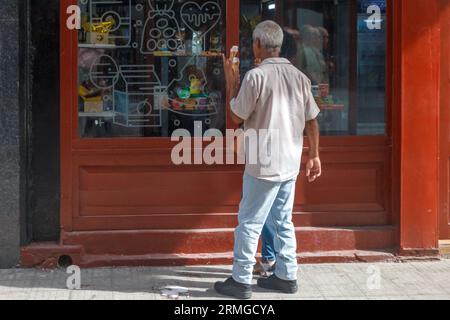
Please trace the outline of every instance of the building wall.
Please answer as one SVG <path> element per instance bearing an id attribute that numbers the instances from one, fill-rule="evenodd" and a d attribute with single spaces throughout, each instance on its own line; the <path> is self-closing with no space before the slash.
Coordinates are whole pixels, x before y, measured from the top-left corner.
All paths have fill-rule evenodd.
<path id="1" fill-rule="evenodd" d="M 59 196 L 60 192 L 59 179 L 59 170 L 60 166 L 59 155 L 59 84 L 59 0 L 29 0 L 29 55 L 26 59 L 29 63 L 29 86 L 31 117 L 29 117 L 30 135 L 28 151 L 29 157 L 27 209 L 29 220 L 30 231 L 28 235 L 28 240 L 35 241 L 56 241 L 59 237 Z"/>
<path id="2" fill-rule="evenodd" d="M 45 241 L 58 240 L 59 236 L 59 0 L 0 0 L 0 169 L 0 267 L 10 267 L 16 265 L 19 259 L 20 246 L 35 241 Z"/>
<path id="3" fill-rule="evenodd" d="M 21 174 L 20 157 L 20 131 L 19 120 L 21 116 L 19 98 L 19 17 L 19 0 L 0 0 L 0 108 L 0 231 L 0 268 L 11 267 L 17 264 L 19 259 L 20 231 L 20 178 Z"/>

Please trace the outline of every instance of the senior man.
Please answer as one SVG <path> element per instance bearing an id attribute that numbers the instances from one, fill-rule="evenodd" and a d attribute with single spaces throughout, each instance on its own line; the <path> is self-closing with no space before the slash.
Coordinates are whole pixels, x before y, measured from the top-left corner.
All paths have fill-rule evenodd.
<path id="1" fill-rule="evenodd" d="M 239 224 L 235 231 L 233 275 L 224 282 L 217 282 L 214 287 L 218 293 L 242 299 L 250 299 L 252 294 L 252 277 L 259 237 L 266 220 L 275 232 L 274 245 L 277 253 L 275 273 L 267 278 L 259 278 L 257 284 L 261 287 L 286 293 L 294 293 L 298 292 L 297 277 L 296 237 L 292 217 L 296 180 L 299 175 L 303 145 L 303 134 L 306 129 L 310 144 L 308 161 L 306 167 L 306 174 L 310 183 L 321 176 L 321 164 L 319 156 L 319 129 L 316 119 L 320 111 L 312 95 L 310 80 L 286 59 L 279 57 L 283 41 L 283 31 L 279 25 L 272 21 L 264 21 L 255 28 L 253 36 L 253 50 L 256 59 L 263 62 L 245 75 L 240 89 L 240 78 L 238 68 L 233 67 L 233 61 L 224 57 L 224 66 L 228 94 L 232 99 L 230 103 L 232 120 L 238 124 L 244 123 L 245 132 L 249 130 L 276 132 L 269 141 L 276 144 L 276 152 L 270 155 L 271 159 L 252 163 L 247 162 L 243 180 L 243 194 L 239 209 L 238 219 Z M 255 150 L 247 145 L 246 152 Z"/>

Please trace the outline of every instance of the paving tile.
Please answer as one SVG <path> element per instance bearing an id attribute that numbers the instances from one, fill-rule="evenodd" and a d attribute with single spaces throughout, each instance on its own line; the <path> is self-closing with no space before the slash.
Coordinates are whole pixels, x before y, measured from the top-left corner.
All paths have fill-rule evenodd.
<path id="1" fill-rule="evenodd" d="M 156 295 L 152 293 L 144 293 L 136 292 L 138 293 L 122 292 L 113 292 L 113 300 L 156 300 Z"/>
<path id="2" fill-rule="evenodd" d="M 0 293 L 0 300 L 28 300 L 29 294 L 29 292 L 22 291 L 18 291 L 16 292 Z"/>
<path id="3" fill-rule="evenodd" d="M 104 291 L 84 290 L 73 290 L 75 291 L 71 291 L 70 299 L 73 300 L 113 300 L 114 296 L 113 292 Z"/>
<path id="4" fill-rule="evenodd" d="M 337 296 L 335 297 L 326 297 L 326 300 L 343 300 L 347 301 L 360 300 L 368 300 L 368 298 L 364 296 L 356 296 L 350 297 L 352 296 L 347 297 Z"/>
<path id="5" fill-rule="evenodd" d="M 199 299 L 223 300 L 228 298 L 216 294 L 212 288 L 215 281 L 223 280 L 231 274 L 231 266 L 195 266 L 191 267 L 150 268 L 146 267 L 132 268 L 117 268 L 83 269 L 81 274 L 82 290 L 66 290 L 66 282 L 69 275 L 63 270 L 49 270 L 22 269 L 0 270 L 0 300 L 12 299 L 53 300 L 168 300 L 160 294 L 160 288 L 169 285 L 177 285 L 189 288 L 189 296 L 180 296 L 178 300 Z M 424 299 L 450 300 L 450 259 L 434 262 L 421 262 L 399 263 L 301 265 L 299 271 L 299 292 L 294 295 L 286 295 L 263 290 L 255 286 L 253 299 L 268 300 L 321 300 L 325 299 L 340 300 L 356 300 L 373 299 L 391 300 Z M 380 289 L 370 290 L 367 283 L 374 266 L 380 270 Z"/>
<path id="6" fill-rule="evenodd" d="M 68 290 L 50 290 L 46 289 L 42 290 L 32 290 L 29 294 L 27 299 L 30 300 L 66 300 L 70 299 L 71 292 Z"/>
<path id="7" fill-rule="evenodd" d="M 413 300 L 450 300 L 450 296 L 448 295 L 413 295 L 415 296 L 411 296 L 409 297 Z"/>

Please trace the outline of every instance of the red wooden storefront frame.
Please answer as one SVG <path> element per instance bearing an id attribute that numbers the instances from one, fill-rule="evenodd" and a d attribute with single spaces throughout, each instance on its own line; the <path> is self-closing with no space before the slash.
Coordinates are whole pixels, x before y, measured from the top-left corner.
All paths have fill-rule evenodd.
<path id="1" fill-rule="evenodd" d="M 124 217 L 119 214 L 112 214 L 106 217 L 100 215 L 83 216 L 80 212 L 81 193 L 80 178 L 82 168 L 86 166 L 98 168 L 106 163 L 108 167 L 130 165 L 142 167 L 151 162 L 157 165 L 155 169 L 165 173 L 176 183 L 183 170 L 168 165 L 171 143 L 166 139 L 155 138 L 135 139 L 81 139 L 78 134 L 76 101 L 77 71 L 77 33 L 61 28 L 61 181 L 61 245 L 81 245 L 82 249 L 92 254 L 111 253 L 138 254 L 142 252 L 133 248 L 146 246 L 141 250 L 152 253 L 162 253 L 147 243 L 153 237 L 142 230 L 156 230 L 164 235 L 172 229 L 182 230 L 216 228 L 234 228 L 236 221 L 235 216 L 239 197 L 242 168 L 238 166 L 208 168 L 201 166 L 188 168 L 192 175 L 211 174 L 213 184 L 232 175 L 219 190 L 229 192 L 231 188 L 235 189 L 232 199 L 225 208 L 205 208 L 204 212 L 198 213 L 198 208 L 183 207 L 157 208 L 149 215 L 132 214 Z M 323 137 L 321 150 L 323 159 L 329 170 L 327 183 L 306 186 L 303 178 L 298 189 L 295 220 L 298 225 L 316 227 L 373 226 L 372 233 L 363 236 L 358 248 L 364 248 L 365 244 L 370 248 L 395 248 L 395 228 L 389 227 L 396 224 L 397 218 L 393 213 L 391 201 L 391 166 L 392 160 L 391 139 L 387 136 L 367 137 Z M 234 44 L 239 43 L 239 1 L 227 0 L 227 51 Z M 164 251 L 176 253 L 221 252 L 231 247 L 232 237 L 228 234 L 220 237 L 222 244 L 204 243 L 194 251 L 178 243 Z M 126 244 L 121 242 L 117 251 L 110 250 L 99 242 L 103 239 L 109 239 L 108 243 L 117 243 L 133 234 L 142 240 Z M 338 242 L 334 243 L 308 246 L 313 250 L 340 250 L 340 245 L 347 246 Z M 391 85 L 387 84 L 387 116 L 388 132 L 391 132 Z M 324 198 L 316 195 L 326 193 L 330 183 L 335 184 L 326 198 L 331 199 L 327 204 Z M 63 0 L 61 20 L 67 17 L 64 8 L 75 1 Z M 337 184 L 345 179 L 355 188 L 347 188 Z M 392 74 L 392 63 L 388 61 L 388 75 Z M 372 237 L 378 231 L 380 244 Z M 197 214 L 190 214 L 189 210 L 197 210 Z M 154 209 L 146 207 L 147 213 Z M 353 249 L 353 242 L 348 248 Z"/>
<path id="2" fill-rule="evenodd" d="M 439 178 L 440 182 L 439 187 L 439 238 L 445 240 L 450 238 L 450 181 L 449 177 L 450 173 L 450 3 L 445 0 L 441 0 L 441 13 L 440 17 L 441 33 L 441 67 L 440 80 L 441 86 L 440 91 L 441 103 L 440 112 L 440 142 L 439 149 L 440 157 Z"/>
<path id="3" fill-rule="evenodd" d="M 170 165 L 168 154 L 171 144 L 167 139 L 79 139 L 77 125 L 77 33 L 61 27 L 61 240 L 56 248 L 42 248 L 49 255 L 69 254 L 80 265 L 174 263 L 176 253 L 185 258 L 176 263 L 203 262 L 229 262 L 233 228 L 236 223 L 237 204 L 239 199 L 242 167 L 234 166 L 208 168 L 203 166 L 180 169 Z M 432 22 L 432 15 L 439 9 L 433 6 L 440 1 L 400 0 L 389 2 L 386 101 L 387 136 L 375 137 L 322 137 L 321 152 L 325 168 L 324 176 L 318 184 L 308 185 L 300 178 L 294 218 L 296 224 L 301 227 L 298 231 L 300 250 L 309 252 L 360 249 L 400 249 L 405 253 L 412 249 L 435 249 L 437 245 L 437 198 L 431 193 L 437 194 L 437 163 L 430 166 L 429 161 L 437 152 L 437 147 L 426 143 L 437 137 L 435 132 L 415 131 L 421 122 L 414 106 L 414 99 L 419 99 L 422 107 L 434 112 L 439 104 L 433 99 L 420 99 L 417 78 L 419 72 L 430 76 L 431 83 L 426 86 L 432 93 L 439 82 L 434 70 L 439 64 L 436 52 L 440 46 L 433 46 L 429 56 L 418 50 L 406 50 L 409 44 L 414 42 L 420 28 L 428 28 L 433 40 L 439 34 Z M 200 213 L 198 205 L 171 206 L 146 208 L 147 214 L 136 212 L 130 215 L 80 215 L 85 189 L 92 180 L 90 173 L 125 174 L 116 168 L 147 168 L 153 178 L 164 172 L 173 183 L 186 183 L 183 177 L 197 177 L 207 185 L 203 191 L 210 189 L 215 191 L 211 196 L 216 203 L 222 201 L 222 206 L 203 206 Z M 227 50 L 239 41 L 239 0 L 227 0 Z M 423 185 L 417 183 L 417 174 L 408 166 L 419 165 L 432 180 L 425 186 L 430 191 L 423 194 Z M 199 189 L 187 189 L 180 201 L 188 205 Z M 61 0 L 61 23 L 67 19 L 66 8 L 75 0 Z M 426 23 L 416 24 L 415 18 L 425 12 Z M 214 198 L 216 191 L 223 191 L 228 198 Z M 416 66 L 409 70 L 404 67 L 416 58 Z M 24 249 L 29 264 L 36 263 L 35 255 L 30 258 Z M 199 253 L 210 253 L 204 259 L 196 260 Z M 413 145 L 421 142 L 426 145 L 417 151 Z M 417 220 L 423 230 L 417 231 Z M 430 64 L 424 63 L 422 59 L 429 59 Z M 445 187 L 441 179 L 441 189 Z"/>
<path id="4" fill-rule="evenodd" d="M 439 231 L 439 203 L 442 199 L 439 194 L 441 180 L 439 176 L 440 161 L 439 154 L 440 129 L 448 131 L 448 119 L 440 113 L 441 101 L 441 87 L 442 63 L 449 63 L 441 59 L 441 47 L 449 44 L 448 33 L 441 26 L 442 21 L 448 20 L 448 2 L 439 0 L 429 1 L 415 0 L 411 1 L 395 1 L 397 31 L 394 42 L 398 48 L 395 56 L 397 68 L 394 73 L 394 85 L 398 85 L 395 99 L 400 107 L 397 128 L 398 142 L 394 141 L 399 157 L 399 168 L 400 248 L 401 254 L 437 254 Z M 448 171 L 440 173 L 446 175 L 448 180 Z"/>

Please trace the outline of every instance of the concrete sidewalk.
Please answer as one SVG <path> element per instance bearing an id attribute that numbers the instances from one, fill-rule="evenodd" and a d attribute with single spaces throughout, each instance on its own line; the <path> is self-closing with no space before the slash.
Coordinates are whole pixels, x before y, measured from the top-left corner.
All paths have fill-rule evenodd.
<path id="1" fill-rule="evenodd" d="M 0 300 L 9 299 L 52 299 L 65 300 L 130 299 L 137 300 L 170 299 L 161 294 L 160 288 L 167 286 L 179 286 L 188 288 L 188 295 L 182 295 L 178 299 L 224 299 L 211 289 L 215 281 L 224 279 L 230 275 L 231 266 L 192 266 L 194 267 L 116 268 L 89 269 L 81 270 L 81 290 L 67 290 L 66 283 L 69 276 L 64 270 L 45 271 L 29 269 L 0 270 Z M 254 299 L 443 299 L 450 300 L 450 259 L 441 261 L 425 262 L 366 264 L 335 264 L 301 265 L 299 275 L 300 291 L 295 295 L 287 295 L 269 292 L 254 286 Z"/>

